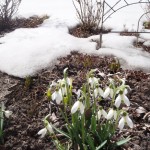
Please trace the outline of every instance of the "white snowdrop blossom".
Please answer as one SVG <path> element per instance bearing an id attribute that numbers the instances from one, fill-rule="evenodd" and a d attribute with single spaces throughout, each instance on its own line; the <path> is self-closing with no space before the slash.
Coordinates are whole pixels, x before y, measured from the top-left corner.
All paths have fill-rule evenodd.
<path id="1" fill-rule="evenodd" d="M 95 77 L 90 77 L 88 80 L 88 81 L 92 88 L 94 88 L 95 85 L 98 84 L 98 79 Z"/>
<path id="2" fill-rule="evenodd" d="M 8 118 L 12 115 L 12 111 L 7 110 L 5 111 L 4 112 L 5 116 Z"/>
<path id="3" fill-rule="evenodd" d="M 118 109 L 120 106 L 122 101 L 128 106 L 130 106 L 130 102 L 128 98 L 125 93 L 127 93 L 125 91 L 121 94 L 119 94 L 115 100 L 115 105 Z"/>
<path id="4" fill-rule="evenodd" d="M 12 115 L 12 111 L 6 110 L 5 109 L 4 103 L 2 101 L 1 106 L 1 111 L 4 112 L 5 116 L 8 118 Z"/>
<path id="5" fill-rule="evenodd" d="M 120 79 L 122 83 L 122 85 L 126 85 L 125 84 L 126 79 L 125 78 L 121 78 L 123 79 Z"/>
<path id="6" fill-rule="evenodd" d="M 82 102 L 78 101 L 76 101 L 72 107 L 71 110 L 72 115 L 73 114 L 78 110 L 80 110 L 80 113 L 83 114 L 84 112 L 85 107 Z"/>
<path id="7" fill-rule="evenodd" d="M 46 135 L 47 131 L 47 129 L 45 128 L 41 129 L 37 134 L 42 136 L 40 137 L 42 138 Z"/>
<path id="8" fill-rule="evenodd" d="M 131 128 L 133 128 L 133 123 L 131 119 L 130 119 L 128 115 L 124 116 L 120 119 L 119 124 L 118 126 L 121 131 L 124 127 L 125 123 Z"/>
<path id="9" fill-rule="evenodd" d="M 112 99 L 113 97 L 114 92 L 112 88 L 108 87 L 107 87 L 105 91 L 104 90 L 103 98 L 107 98 L 110 94 L 110 96 Z"/>
<path id="10" fill-rule="evenodd" d="M 63 98 L 62 97 L 62 93 L 60 88 L 59 90 L 55 91 L 52 95 L 52 99 L 53 101 L 56 100 L 56 103 L 59 104 L 60 104 Z"/>
<path id="11" fill-rule="evenodd" d="M 94 89 L 94 95 L 96 99 L 98 96 L 104 97 L 103 96 L 104 92 L 103 91 L 100 87 Z"/>
<path id="12" fill-rule="evenodd" d="M 72 79 L 67 77 L 67 78 L 60 79 L 57 81 L 61 86 L 66 84 L 66 83 L 70 86 L 72 86 Z"/>
<path id="13" fill-rule="evenodd" d="M 67 95 L 67 90 L 64 84 L 61 89 L 62 95 L 64 95 L 62 96 Z"/>
<path id="14" fill-rule="evenodd" d="M 81 90 L 79 88 L 77 92 L 76 91 L 77 99 L 79 99 L 81 95 Z"/>
<path id="15" fill-rule="evenodd" d="M 117 90 L 116 94 L 117 94 L 121 92 L 122 92 L 125 96 L 128 92 L 127 88 L 124 88 L 123 92 L 122 89 L 122 88 L 118 90 Z"/>
<path id="16" fill-rule="evenodd" d="M 105 77 L 106 76 L 103 72 L 99 72 L 98 75 L 102 76 L 100 77 Z"/>
<path id="17" fill-rule="evenodd" d="M 53 81 L 52 82 L 50 85 L 50 88 L 52 88 L 52 87 L 57 85 L 57 83 Z"/>
<path id="18" fill-rule="evenodd" d="M 67 77 L 66 80 L 68 85 L 71 86 L 72 86 L 72 79 Z"/>
<path id="19" fill-rule="evenodd" d="M 50 124 L 47 120 L 44 120 L 44 121 L 46 125 L 46 127 L 40 130 L 37 134 L 42 136 L 39 137 L 43 138 L 46 134 L 47 132 L 51 134 L 51 133 L 55 133 L 54 132 L 51 125 Z"/>
<path id="20" fill-rule="evenodd" d="M 110 120 L 108 119 L 114 118 L 116 121 L 117 117 L 117 111 L 113 109 L 110 109 L 107 115 L 107 119 Z"/>
<path id="21" fill-rule="evenodd" d="M 101 108 L 97 113 L 97 117 L 99 121 L 101 119 L 101 115 L 102 116 L 107 119 L 107 114 L 105 110 Z"/>

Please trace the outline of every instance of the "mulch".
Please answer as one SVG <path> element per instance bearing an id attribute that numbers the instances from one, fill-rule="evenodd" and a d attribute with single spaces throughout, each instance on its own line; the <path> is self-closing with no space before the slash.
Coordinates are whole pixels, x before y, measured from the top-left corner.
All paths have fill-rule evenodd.
<path id="1" fill-rule="evenodd" d="M 84 55 L 77 52 L 72 52 L 71 54 L 63 58 L 59 58 L 59 64 L 52 69 L 47 69 L 43 70 L 35 76 L 31 78 L 31 83 L 28 87 L 26 84 L 26 80 L 12 77 L 8 77 L 10 81 L 13 80 L 17 81 L 15 85 L 9 88 L 10 93 L 6 95 L 4 100 L 6 107 L 10 110 L 14 112 L 11 118 L 5 120 L 4 131 L 4 145 L 0 148 L 3 150 L 46 150 L 50 150 L 54 149 L 51 139 L 47 136 L 42 139 L 36 134 L 43 126 L 42 120 L 49 112 L 49 102 L 46 97 L 45 93 L 49 85 L 52 81 L 63 77 L 62 72 L 64 68 L 68 67 L 68 75 L 74 80 L 73 84 L 77 89 L 84 82 L 84 78 L 86 74 L 90 69 L 97 68 L 102 72 L 106 73 L 104 74 L 115 73 L 111 70 L 110 66 L 114 61 L 114 59 L 109 57 L 103 57 Z M 131 102 L 131 106 L 128 111 L 129 111 L 130 116 L 133 120 L 134 124 L 134 129 L 130 129 L 128 128 L 123 130 L 119 135 L 127 137 L 129 134 L 132 139 L 128 144 L 124 146 L 124 149 L 132 150 L 148 150 L 150 143 L 150 105 L 150 74 L 143 73 L 142 71 L 138 71 L 122 70 L 121 67 L 118 71 L 120 72 L 119 76 L 126 77 L 127 83 L 132 89 L 128 96 Z M 56 113 L 57 109 L 54 105 L 52 111 L 52 112 Z M 0 74 L 2 78 L 7 74 Z M 145 111 L 139 111 L 140 108 Z"/>
<path id="2" fill-rule="evenodd" d="M 36 75 L 30 78 L 23 79 L 14 77 L 0 72 L 0 92 L 5 91 L 4 94 L 1 94 L 0 101 L 4 101 L 5 105 L 7 109 L 13 111 L 13 115 L 8 119 L 5 120 L 4 125 L 4 143 L 0 145 L 0 150 L 55 150 L 52 141 L 48 135 L 44 138 L 41 139 L 37 134 L 38 131 L 43 128 L 43 124 L 42 120 L 49 112 L 49 102 L 47 98 L 45 93 L 50 83 L 54 80 L 59 79 L 63 77 L 63 69 L 68 67 L 68 75 L 74 80 L 73 84 L 75 88 L 79 88 L 85 80 L 84 79 L 88 71 L 92 69 L 97 68 L 102 72 L 106 74 L 120 72 L 118 76 L 127 78 L 127 83 L 132 89 L 128 95 L 131 102 L 131 106 L 128 111 L 134 123 L 134 129 L 125 128 L 120 134 L 118 131 L 118 135 L 126 137 L 130 135 L 132 139 L 129 143 L 123 146 L 122 149 L 129 150 L 150 150 L 150 74 L 140 71 L 128 70 L 124 70 L 121 68 L 117 68 L 117 70 L 112 70 L 111 65 L 115 61 L 113 57 L 107 57 L 81 54 L 75 51 L 69 55 L 65 57 L 58 59 L 59 63 L 53 68 L 45 69 L 40 72 Z M 54 104 L 51 111 L 56 114 L 58 113 L 57 108 Z M 75 35 L 76 32 L 80 35 L 79 31 L 74 31 Z M 59 125 L 59 118 L 58 123 Z"/>
<path id="3" fill-rule="evenodd" d="M 42 24 L 44 21 L 45 20 L 49 18 L 50 17 L 46 15 L 42 16 L 38 16 L 34 15 L 36 16 L 32 16 L 28 18 L 16 18 L 12 19 L 7 27 L 3 27 L 3 29 L 0 25 L 0 37 L 7 33 L 14 31 L 15 29 L 22 28 L 35 28 Z"/>

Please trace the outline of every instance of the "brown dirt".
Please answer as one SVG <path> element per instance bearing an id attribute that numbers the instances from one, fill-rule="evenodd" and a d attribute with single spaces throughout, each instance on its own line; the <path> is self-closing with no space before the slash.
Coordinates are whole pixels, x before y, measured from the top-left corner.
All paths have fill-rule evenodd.
<path id="1" fill-rule="evenodd" d="M 52 69 L 43 70 L 36 76 L 31 78 L 31 85 L 26 86 L 26 80 L 12 77 L 2 73 L 0 73 L 0 79 L 4 81 L 8 78 L 10 82 L 13 82 L 13 86 L 2 82 L 1 86 L 3 87 L 8 86 L 5 90 L 10 92 L 9 94 L 7 93 L 4 99 L 0 99 L 0 101 L 4 100 L 6 107 L 10 110 L 14 112 L 11 118 L 5 120 L 4 131 L 4 145 L 1 145 L 1 150 L 54 150 L 54 148 L 50 138 L 47 136 L 41 140 L 37 134 L 37 133 L 43 126 L 42 120 L 49 112 L 49 104 L 47 99 L 45 93 L 49 84 L 52 80 L 62 78 L 62 72 L 64 68 L 68 67 L 69 72 L 68 73 L 74 80 L 73 84 L 77 89 L 84 82 L 83 77 L 84 79 L 85 75 L 90 69 L 97 68 L 102 72 L 106 74 L 113 73 L 109 66 L 115 59 L 108 57 L 104 57 L 92 56 L 80 54 L 76 52 L 72 52 L 72 54 L 65 57 L 59 59 L 59 64 Z M 119 76 L 126 77 L 127 83 L 132 89 L 128 96 L 131 101 L 131 107 L 129 108 L 129 112 L 130 116 L 133 120 L 134 124 L 134 129 L 130 129 L 128 128 L 119 133 L 120 136 L 126 136 L 130 135 L 132 139 L 128 144 L 124 146 L 124 149 L 129 150 L 150 150 L 150 140 L 150 101 L 150 74 L 146 74 L 141 71 L 137 71 L 123 70 L 121 68 L 118 70 L 121 74 Z M 137 109 L 142 106 L 145 110 L 143 113 L 137 113 Z M 57 113 L 57 108 L 53 105 L 52 112 Z"/>
<path id="2" fill-rule="evenodd" d="M 2 30 L 0 28 L 0 35 L 4 35 L 4 34 L 12 31 L 18 28 L 35 28 L 37 27 L 44 22 L 44 20 L 48 19 L 50 17 L 46 15 L 42 16 L 33 16 L 29 18 L 16 18 L 11 21 L 11 23 L 10 27 Z"/>
<path id="3" fill-rule="evenodd" d="M 111 30 L 112 29 L 105 29 L 104 27 L 103 32 L 101 29 L 96 29 L 92 28 L 94 29 L 90 28 L 84 27 L 83 26 L 79 24 L 80 25 L 75 26 L 74 28 L 70 28 L 69 31 L 70 34 L 75 36 L 78 37 L 82 38 L 86 38 L 93 35 L 99 35 L 101 31 L 102 32 L 104 33 L 103 34 L 109 33 Z"/>

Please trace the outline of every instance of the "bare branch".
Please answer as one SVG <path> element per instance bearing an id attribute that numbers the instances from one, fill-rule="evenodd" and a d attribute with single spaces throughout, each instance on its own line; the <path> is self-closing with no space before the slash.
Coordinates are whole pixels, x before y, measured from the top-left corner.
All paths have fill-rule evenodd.
<path id="1" fill-rule="evenodd" d="M 18 8 L 21 2 L 21 0 L 0 0 L 0 29 L 9 27 L 11 23 L 12 18 L 16 13 L 18 10 Z"/>
<path id="2" fill-rule="evenodd" d="M 83 27 L 92 28 L 98 28 L 101 21 L 102 4 L 101 2 L 98 2 L 98 0 L 73 0 L 73 4 L 76 10 L 77 16 L 80 22 L 83 26 Z"/>

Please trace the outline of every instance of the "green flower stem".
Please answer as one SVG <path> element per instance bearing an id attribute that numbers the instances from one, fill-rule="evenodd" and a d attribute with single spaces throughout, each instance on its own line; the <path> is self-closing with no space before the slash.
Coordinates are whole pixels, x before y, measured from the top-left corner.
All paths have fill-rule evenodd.
<path id="1" fill-rule="evenodd" d="M 0 116 L 0 140 L 2 144 L 3 142 L 3 130 L 4 116 L 4 110 L 3 112 L 4 108 L 4 103 L 1 103 Z"/>
<path id="2" fill-rule="evenodd" d="M 82 143 L 85 144 L 85 131 L 86 133 L 85 128 L 85 124 L 84 126 L 85 122 L 85 116 L 84 113 L 81 117 L 81 123 L 82 137 Z"/>

